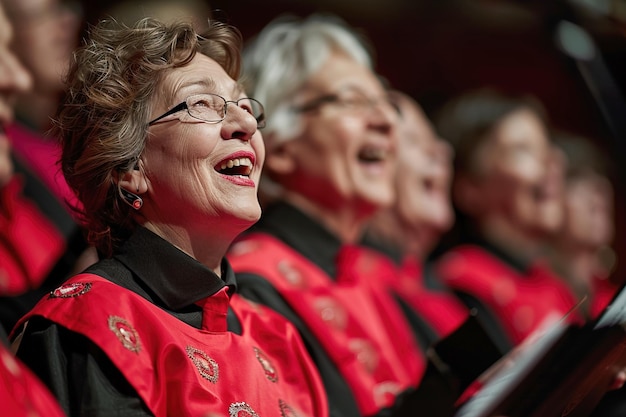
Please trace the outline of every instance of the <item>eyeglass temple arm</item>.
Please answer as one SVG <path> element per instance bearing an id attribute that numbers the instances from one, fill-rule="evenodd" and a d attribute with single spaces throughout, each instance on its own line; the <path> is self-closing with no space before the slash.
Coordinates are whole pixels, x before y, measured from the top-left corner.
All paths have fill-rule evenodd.
<path id="1" fill-rule="evenodd" d="M 179 111 L 187 109 L 188 107 L 186 102 L 182 102 L 162 115 L 156 118 L 148 123 L 148 126 L 152 125 L 158 121 L 172 114 L 179 112 Z"/>

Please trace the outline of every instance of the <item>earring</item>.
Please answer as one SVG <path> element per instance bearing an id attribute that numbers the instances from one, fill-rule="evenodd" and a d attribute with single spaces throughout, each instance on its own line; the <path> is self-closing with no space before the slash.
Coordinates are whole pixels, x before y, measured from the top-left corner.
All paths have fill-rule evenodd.
<path id="1" fill-rule="evenodd" d="M 123 201 L 134 209 L 138 210 L 142 207 L 143 203 L 143 201 L 141 197 L 124 189 L 125 188 L 120 188 L 121 193 L 123 198 Z"/>

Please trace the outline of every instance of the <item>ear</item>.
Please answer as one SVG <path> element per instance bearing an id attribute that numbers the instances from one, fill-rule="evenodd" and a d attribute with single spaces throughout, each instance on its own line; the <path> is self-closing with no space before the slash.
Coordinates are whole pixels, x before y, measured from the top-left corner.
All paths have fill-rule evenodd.
<path id="1" fill-rule="evenodd" d="M 124 172 L 120 172 L 118 176 L 118 184 L 125 190 L 138 195 L 147 192 L 147 184 L 142 167 L 143 162 L 140 159 L 132 170 Z"/>
<path id="2" fill-rule="evenodd" d="M 271 177 L 278 176 L 282 176 L 291 174 L 295 171 L 297 164 L 293 150 L 294 146 L 297 145 L 295 140 L 290 140 L 278 143 L 267 153 L 264 168 Z"/>

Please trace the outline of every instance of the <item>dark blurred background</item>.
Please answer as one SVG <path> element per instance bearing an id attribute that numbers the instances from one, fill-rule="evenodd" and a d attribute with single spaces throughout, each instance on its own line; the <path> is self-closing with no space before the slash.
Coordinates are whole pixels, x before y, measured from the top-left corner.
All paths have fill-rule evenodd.
<path id="1" fill-rule="evenodd" d="M 626 141 L 626 109 L 622 103 L 626 87 L 626 0 L 263 0 L 209 0 L 214 18 L 231 23 L 240 29 L 245 39 L 249 39 L 273 18 L 286 13 L 304 16 L 314 12 L 330 12 L 340 16 L 367 36 L 376 52 L 377 69 L 395 87 L 413 95 L 431 115 L 448 99 L 467 90 L 483 87 L 494 87 L 507 92 L 532 94 L 539 98 L 546 107 L 550 121 L 557 127 L 590 137 L 611 155 L 615 164 L 616 217 L 617 227 L 615 246 L 619 259 L 615 279 L 620 282 L 626 279 L 626 238 L 620 231 L 625 229 Z M 87 22 L 96 22 L 116 2 L 109 0 L 82 0 Z"/>

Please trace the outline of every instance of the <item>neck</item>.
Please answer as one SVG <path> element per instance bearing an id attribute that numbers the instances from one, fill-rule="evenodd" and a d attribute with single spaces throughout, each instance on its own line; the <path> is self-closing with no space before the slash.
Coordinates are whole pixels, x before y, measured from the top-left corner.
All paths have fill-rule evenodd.
<path id="1" fill-rule="evenodd" d="M 524 262 L 530 262 L 535 259 L 540 255 L 542 242 L 535 237 L 516 227 L 499 217 L 492 216 L 480 224 L 480 231 L 485 239 L 513 257 Z"/>
<path id="2" fill-rule="evenodd" d="M 193 232 L 184 227 L 174 226 L 167 224 L 160 224 L 152 222 L 146 222 L 143 226 L 160 236 L 213 271 L 219 276 L 221 276 L 221 262 L 234 238 L 228 239 L 206 236 L 205 234 L 199 235 L 194 235 Z"/>
<path id="3" fill-rule="evenodd" d="M 287 192 L 284 197 L 285 201 L 291 204 L 301 210 L 309 216 L 318 221 L 328 230 L 335 235 L 345 244 L 350 244 L 359 242 L 362 236 L 367 222 L 375 212 L 374 210 L 359 210 L 352 207 L 331 208 L 320 205 L 312 201 L 297 193 Z"/>
<path id="4" fill-rule="evenodd" d="M 561 272 L 564 277 L 576 285 L 588 288 L 591 287 L 594 275 L 599 271 L 597 252 L 591 248 L 572 245 L 567 242 L 563 242 L 556 245 L 552 254 L 553 259 L 557 269 Z"/>
<path id="5" fill-rule="evenodd" d="M 421 239 L 421 232 L 415 228 L 413 224 L 402 220 L 400 215 L 391 208 L 380 211 L 377 213 L 372 221 L 372 225 L 371 229 L 373 238 L 380 240 L 384 244 L 391 245 L 395 250 L 399 250 L 404 255 L 414 257 L 421 261 L 426 257 L 423 239 Z"/>

